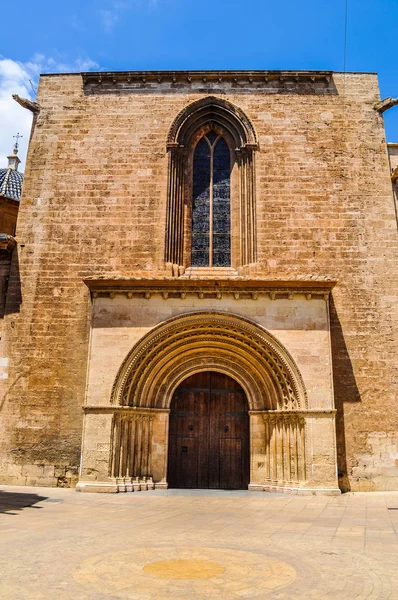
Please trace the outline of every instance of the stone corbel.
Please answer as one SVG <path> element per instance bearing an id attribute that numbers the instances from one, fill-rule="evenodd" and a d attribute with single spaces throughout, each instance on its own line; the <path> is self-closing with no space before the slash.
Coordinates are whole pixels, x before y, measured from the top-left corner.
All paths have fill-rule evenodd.
<path id="1" fill-rule="evenodd" d="M 15 94 L 11 95 L 15 101 L 24 108 L 30 110 L 33 114 L 37 115 L 40 111 L 41 110 L 41 106 L 37 103 L 25 98 L 21 98 L 19 95 Z"/>
<path id="2" fill-rule="evenodd" d="M 397 105 L 398 105 L 398 98 L 396 98 L 388 97 L 374 104 L 374 109 L 380 113 L 383 113 L 393 107 Z"/>

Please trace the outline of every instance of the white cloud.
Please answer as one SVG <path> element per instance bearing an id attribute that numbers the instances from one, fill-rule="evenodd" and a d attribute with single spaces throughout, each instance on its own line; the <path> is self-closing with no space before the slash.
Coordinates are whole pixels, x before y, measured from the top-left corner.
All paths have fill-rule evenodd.
<path id="1" fill-rule="evenodd" d="M 77 58 L 74 62 L 65 61 L 62 56 L 56 58 L 52 57 L 46 57 L 41 54 L 35 54 L 29 62 L 23 64 L 23 67 L 36 78 L 42 73 L 50 73 L 61 72 L 65 73 L 70 72 L 74 72 L 87 71 L 93 69 L 99 69 L 99 64 L 89 58 Z"/>
<path id="2" fill-rule="evenodd" d="M 128 2 L 124 1 L 117 1 L 113 3 L 113 5 L 114 9 L 119 10 L 127 10 L 131 7 Z"/>
<path id="3" fill-rule="evenodd" d="M 32 76 L 22 65 L 9 59 L 0 59 L 0 128 L 1 132 L 0 141 L 0 167 L 3 168 L 7 166 L 7 156 L 11 154 L 14 142 L 13 136 L 19 132 L 23 137 L 20 141 L 20 150 L 19 157 L 23 162 L 25 159 L 29 138 L 32 119 L 32 114 L 28 111 L 17 104 L 12 98 L 12 94 L 15 93 L 22 97 L 31 99 L 33 94 L 29 80 Z"/>
<path id="4" fill-rule="evenodd" d="M 35 91 L 40 73 L 63 72 L 74 72 L 87 71 L 93 69 L 99 69 L 99 64 L 88 58 L 78 58 L 72 63 L 39 54 L 35 54 L 31 60 L 25 63 L 18 62 L 8 58 L 0 57 L 0 168 L 7 166 L 7 156 L 12 153 L 14 142 L 13 136 L 19 132 L 23 137 L 20 141 L 19 156 L 22 162 L 19 168 L 23 172 L 30 134 L 32 118 L 31 112 L 23 108 L 13 100 L 12 94 L 17 94 L 22 97 L 35 100 Z"/>
<path id="5" fill-rule="evenodd" d="M 105 10 L 103 9 L 99 11 L 99 12 L 103 26 L 105 30 L 105 31 L 110 32 L 113 30 L 119 19 L 119 15 L 117 14 L 116 13 L 116 8 L 115 6 L 115 10 L 111 11 L 112 10 Z"/>
<path id="6" fill-rule="evenodd" d="M 98 14 L 105 32 L 110 33 L 114 30 L 116 26 L 120 21 L 122 14 L 133 8 L 141 10 L 146 8 L 151 9 L 156 8 L 158 4 L 158 0 L 116 0 L 110 4 L 108 3 L 108 8 L 99 9 Z"/>

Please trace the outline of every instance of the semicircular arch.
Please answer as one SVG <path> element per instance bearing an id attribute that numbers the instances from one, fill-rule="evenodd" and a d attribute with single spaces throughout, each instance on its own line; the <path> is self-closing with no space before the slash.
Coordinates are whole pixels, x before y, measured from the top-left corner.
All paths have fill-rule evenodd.
<path id="1" fill-rule="evenodd" d="M 256 323 L 238 315 L 228 313 L 203 311 L 190 313 L 168 319 L 151 330 L 134 346 L 125 359 L 118 373 L 113 387 L 111 400 L 113 404 L 151 408 L 168 408 L 175 389 L 185 378 L 197 372 L 208 370 L 215 370 L 229 375 L 239 383 L 246 393 L 251 410 L 292 410 L 307 407 L 306 390 L 298 368 L 290 354 L 272 334 Z"/>

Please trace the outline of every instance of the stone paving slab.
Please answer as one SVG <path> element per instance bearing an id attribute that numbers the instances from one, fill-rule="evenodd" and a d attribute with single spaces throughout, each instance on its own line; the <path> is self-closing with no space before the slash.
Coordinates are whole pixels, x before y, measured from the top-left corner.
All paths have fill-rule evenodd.
<path id="1" fill-rule="evenodd" d="M 119 600 L 286 599 L 312 600 L 398 599 L 398 493 L 356 493 L 335 497 L 275 495 L 251 492 L 193 491 L 173 490 L 111 495 L 79 494 L 69 489 L 0 486 L 0 600 L 64 600 L 72 598 L 79 600 Z"/>

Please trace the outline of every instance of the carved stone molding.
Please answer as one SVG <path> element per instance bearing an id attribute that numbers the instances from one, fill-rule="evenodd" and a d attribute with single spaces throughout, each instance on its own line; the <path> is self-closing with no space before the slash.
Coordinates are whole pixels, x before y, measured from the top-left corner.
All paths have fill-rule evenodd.
<path id="1" fill-rule="evenodd" d="M 328 417 L 332 416 L 336 414 L 336 409 L 322 409 L 324 408 L 316 409 L 317 408 L 310 409 L 304 408 L 306 409 L 278 410 L 249 411 L 249 414 L 257 414 L 261 415 L 265 419 L 272 418 L 273 415 L 283 415 L 290 416 L 295 415 L 311 417 L 321 417 L 323 416 Z"/>
<path id="2" fill-rule="evenodd" d="M 102 86 L 121 86 L 134 89 L 138 86 L 142 88 L 156 86 L 163 87 L 171 84 L 179 88 L 183 85 L 188 88 L 197 83 L 205 85 L 217 85 L 221 86 L 226 83 L 236 86 L 245 85 L 256 87 L 260 86 L 266 89 L 276 87 L 281 88 L 284 83 L 297 86 L 304 85 L 308 90 L 308 86 L 318 85 L 331 86 L 333 71 L 293 71 L 271 70 L 252 70 L 248 71 L 236 70 L 209 70 L 205 71 L 197 70 L 194 71 L 137 71 L 85 72 L 81 73 L 85 87 L 93 87 L 97 89 Z"/>
<path id="3" fill-rule="evenodd" d="M 161 295 L 165 300 L 179 298 L 184 299 L 189 295 L 195 295 L 195 297 L 220 299 L 223 295 L 231 295 L 238 300 L 255 300 L 266 297 L 273 300 L 289 298 L 294 299 L 295 296 L 304 294 L 307 300 L 321 297 L 326 299 L 337 281 L 327 280 L 275 280 L 253 279 L 239 276 L 233 277 L 218 277 L 214 275 L 210 277 L 194 277 L 187 279 L 183 277 L 175 277 L 159 279 L 131 278 L 114 278 L 94 276 L 84 279 L 84 283 L 88 286 L 92 293 L 93 298 L 114 296 L 121 293 L 129 298 L 142 298 L 149 301 L 155 294 Z"/>
<path id="4" fill-rule="evenodd" d="M 244 112 L 238 107 L 223 99 L 212 96 L 208 96 L 189 104 L 178 114 L 171 125 L 167 139 L 167 148 L 170 150 L 187 147 L 194 133 L 201 127 L 210 122 L 218 125 L 229 132 L 233 139 L 237 149 L 242 149 L 247 148 L 256 149 L 258 145 L 257 137 L 253 126 L 250 120 Z"/>
<path id="5" fill-rule="evenodd" d="M 83 406 L 83 411 L 86 413 L 110 413 L 114 414 L 118 413 L 123 414 L 134 416 L 146 416 L 150 415 L 153 416 L 159 413 L 164 413 L 168 414 L 170 411 L 170 409 L 164 408 L 150 408 L 142 407 L 138 410 L 136 407 L 126 406 L 111 406 L 108 404 L 106 405 L 87 405 Z"/>
<path id="6" fill-rule="evenodd" d="M 114 299 L 117 293 L 122 294 L 130 298 L 141 298 L 148 300 L 157 294 L 162 296 L 164 300 L 186 299 L 187 295 L 193 295 L 201 300 L 206 299 L 220 299 L 224 296 L 231 295 L 237 300 L 256 300 L 260 297 L 268 297 L 272 300 L 286 299 L 293 300 L 295 296 L 304 293 L 297 290 L 290 292 L 283 290 L 269 292 L 261 291 L 256 292 L 241 290 L 237 288 L 233 288 L 222 290 L 216 288 L 212 289 L 207 287 L 205 288 L 192 290 L 180 291 L 177 288 L 170 291 L 166 291 L 159 289 L 138 290 L 134 292 L 117 292 L 113 291 L 103 292 L 93 292 L 93 298 L 104 297 Z M 305 295 L 308 300 L 319 297 L 327 301 L 328 299 L 328 293 L 322 292 L 317 292 Z"/>
<path id="7" fill-rule="evenodd" d="M 116 378 L 112 393 L 111 403 L 115 405 L 143 407 L 168 408 L 174 388 L 190 374 L 212 368 L 230 375 L 237 380 L 246 392 L 250 409 L 295 409 L 307 407 L 307 399 L 305 387 L 296 364 L 285 348 L 268 331 L 249 320 L 230 313 L 210 312 L 205 311 L 185 314 L 168 320 L 153 329 L 138 342 L 126 358 Z"/>

